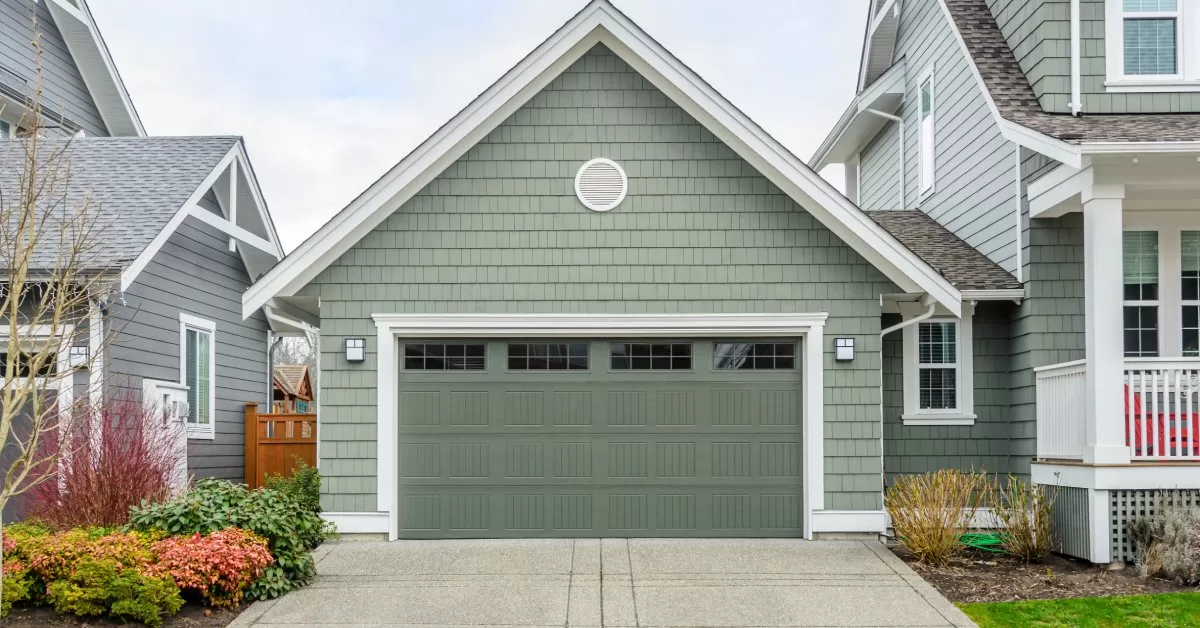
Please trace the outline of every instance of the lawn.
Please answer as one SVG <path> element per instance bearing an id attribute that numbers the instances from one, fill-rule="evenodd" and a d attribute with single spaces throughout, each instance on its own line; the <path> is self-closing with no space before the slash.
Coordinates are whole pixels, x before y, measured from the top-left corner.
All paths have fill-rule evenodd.
<path id="1" fill-rule="evenodd" d="M 1167 594 L 1044 600 L 991 603 L 961 604 L 962 610 L 983 628 L 1018 626 L 1100 628 L 1134 626 L 1176 627 L 1200 625 L 1200 593 L 1171 593 Z"/>

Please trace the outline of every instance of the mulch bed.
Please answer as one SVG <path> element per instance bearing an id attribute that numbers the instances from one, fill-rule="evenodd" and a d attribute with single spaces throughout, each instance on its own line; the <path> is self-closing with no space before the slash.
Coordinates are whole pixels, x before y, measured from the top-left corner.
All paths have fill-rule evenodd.
<path id="1" fill-rule="evenodd" d="M 85 619 L 57 614 L 53 609 L 45 607 L 26 608 L 16 607 L 0 623 L 5 628 L 41 628 L 60 627 L 83 628 L 87 627 L 106 628 L 120 627 L 137 628 L 145 628 L 143 623 L 122 623 L 118 621 L 104 618 L 93 618 Z M 223 628 L 235 619 L 245 607 L 233 609 L 216 609 L 206 608 L 197 604 L 185 604 L 176 615 L 164 619 L 163 628 Z"/>
<path id="2" fill-rule="evenodd" d="M 1000 602 L 1039 599 L 1055 599 L 1180 592 L 1200 592 L 1200 588 L 1179 586 L 1172 582 L 1155 578 L 1140 578 L 1132 564 L 1118 571 L 1084 561 L 1053 555 L 1040 564 L 1026 564 L 1006 556 L 973 550 L 954 559 L 945 567 L 932 567 L 918 563 L 905 549 L 897 547 L 892 550 L 920 575 L 954 603 Z"/>

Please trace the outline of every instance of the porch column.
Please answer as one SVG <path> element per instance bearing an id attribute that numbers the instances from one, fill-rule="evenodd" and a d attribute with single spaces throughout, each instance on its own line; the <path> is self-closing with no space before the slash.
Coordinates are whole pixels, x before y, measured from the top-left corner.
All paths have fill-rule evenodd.
<path id="1" fill-rule="evenodd" d="M 1123 348 L 1122 297 L 1123 286 L 1122 233 L 1124 185 L 1093 185 L 1085 188 L 1082 195 L 1084 211 L 1084 245 L 1085 325 L 1087 372 L 1086 389 L 1086 432 L 1084 462 L 1100 464 L 1122 464 L 1130 462 L 1130 452 L 1126 443 L 1122 397 L 1124 359 Z"/>

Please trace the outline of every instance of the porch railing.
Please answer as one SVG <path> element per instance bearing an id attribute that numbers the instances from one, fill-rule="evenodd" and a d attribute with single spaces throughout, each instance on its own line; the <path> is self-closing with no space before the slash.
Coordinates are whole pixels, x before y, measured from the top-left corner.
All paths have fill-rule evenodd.
<path id="1" fill-rule="evenodd" d="M 1113 403 L 1123 402 L 1125 438 L 1132 460 L 1157 461 L 1200 461 L 1200 359 L 1126 358 L 1123 390 L 1112 392 Z M 1083 460 L 1085 451 L 1087 421 L 1092 420 L 1086 413 L 1086 364 L 1083 360 L 1036 368 L 1037 456 L 1044 459 Z"/>
<path id="2" fill-rule="evenodd" d="M 1086 361 L 1080 360 L 1065 363 L 1035 368 L 1036 390 L 1036 404 L 1037 450 L 1039 458 L 1048 459 L 1083 460 L 1086 423 Z"/>

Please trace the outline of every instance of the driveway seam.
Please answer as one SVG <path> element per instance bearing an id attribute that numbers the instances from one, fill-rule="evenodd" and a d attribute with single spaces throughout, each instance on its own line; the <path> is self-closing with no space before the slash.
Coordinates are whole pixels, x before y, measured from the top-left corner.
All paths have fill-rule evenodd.
<path id="1" fill-rule="evenodd" d="M 598 540 L 599 566 L 599 581 L 600 603 L 600 625 L 605 627 L 605 618 L 604 609 L 605 605 L 604 584 L 604 576 L 605 572 L 604 565 L 604 554 L 603 539 Z"/>
<path id="2" fill-rule="evenodd" d="M 571 595 L 573 586 L 575 553 L 576 551 L 577 540 L 572 540 L 571 549 L 571 558 L 568 577 L 567 602 L 566 607 L 566 615 L 563 624 L 564 628 L 568 627 L 570 624 Z"/>
<path id="3" fill-rule="evenodd" d="M 869 543 L 864 543 L 870 551 L 892 570 L 915 592 L 931 607 L 952 626 L 959 627 L 973 627 L 977 626 L 964 612 L 952 603 L 881 543 Z"/>
<path id="4" fill-rule="evenodd" d="M 628 565 L 630 581 L 631 597 L 635 621 L 635 627 L 640 627 L 640 621 L 638 616 L 637 599 L 635 581 L 632 565 L 630 539 L 626 538 L 626 543 L 627 565 Z"/>

